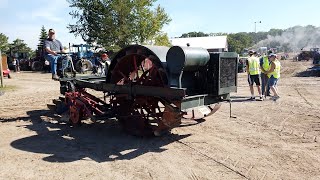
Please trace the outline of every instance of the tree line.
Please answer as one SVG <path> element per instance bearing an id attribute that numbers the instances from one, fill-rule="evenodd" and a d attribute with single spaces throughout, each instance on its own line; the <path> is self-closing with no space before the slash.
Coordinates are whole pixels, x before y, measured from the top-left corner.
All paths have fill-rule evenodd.
<path id="1" fill-rule="evenodd" d="M 163 26 L 170 23 L 171 20 L 169 16 L 160 5 L 154 7 L 154 3 L 158 0 L 96 0 L 92 1 L 82 0 L 68 0 L 70 7 L 75 9 L 69 13 L 76 21 L 75 23 L 68 26 L 69 30 L 77 36 L 81 36 L 84 41 L 88 43 L 96 42 L 108 49 L 117 50 L 133 43 L 142 44 L 147 44 L 171 46 L 169 39 L 166 33 L 161 31 Z M 267 32 L 248 33 L 244 32 L 227 34 L 222 32 L 218 33 L 191 32 L 187 33 L 183 33 L 180 37 L 197 37 L 212 36 L 227 35 L 228 37 L 229 50 L 240 53 L 243 49 L 251 47 L 258 42 L 267 38 L 268 35 L 275 36 L 282 34 L 283 30 L 279 29 L 272 29 Z"/>
<path id="2" fill-rule="evenodd" d="M 12 41 L 12 43 L 9 43 L 9 37 L 2 33 L 0 33 L 0 49 L 2 53 L 2 54 L 11 53 L 23 52 L 27 53 L 32 54 L 32 51 L 33 52 L 31 48 L 27 46 L 27 45 L 24 41 L 24 40 L 18 38 Z"/>
<path id="3" fill-rule="evenodd" d="M 70 6 L 73 10 L 69 14 L 75 21 L 67 26 L 69 32 L 81 37 L 85 42 L 89 44 L 94 42 L 102 46 L 107 49 L 116 51 L 130 44 L 145 44 L 154 45 L 171 46 L 167 33 L 162 31 L 164 25 L 169 24 L 171 20 L 169 16 L 160 5 L 155 5 L 157 0 L 76 0 L 68 0 Z M 267 39 L 271 36 L 273 37 L 280 36 L 285 33 L 293 30 L 289 28 L 284 30 L 280 29 L 271 29 L 267 32 L 255 32 L 224 33 L 223 32 L 215 33 L 193 32 L 184 33 L 179 37 L 195 37 L 214 36 L 227 35 L 229 50 L 239 53 L 244 49 L 253 47 L 256 45 L 266 45 L 263 43 L 258 44 L 263 40 Z M 35 56 L 41 53 L 43 41 L 47 36 L 45 28 L 43 26 L 40 32 L 39 43 L 36 51 L 32 51 L 21 39 L 15 39 L 12 43 L 8 43 L 8 37 L 1 33 L 0 36 L 0 47 L 2 51 L 7 51 L 8 49 L 20 51 L 26 51 Z M 286 50 L 290 50 L 290 45 L 276 41 L 271 41 L 266 44 L 271 47 L 274 46 L 280 46 Z"/>
<path id="4" fill-rule="evenodd" d="M 91 1 L 83 0 L 68 0 L 70 7 L 75 9 L 69 13 L 76 21 L 75 23 L 68 26 L 69 30 L 77 36 L 81 36 L 84 41 L 88 43 L 95 42 L 107 48 L 108 49 L 117 50 L 133 43 L 142 44 L 170 45 L 167 34 L 161 31 L 163 26 L 171 21 L 168 15 L 160 5 L 155 6 L 154 3 L 158 0 L 95 0 Z"/>
<path id="5" fill-rule="evenodd" d="M 253 33 L 255 32 L 250 32 L 228 33 L 221 32 L 217 33 L 213 33 L 195 32 L 183 33 L 179 38 L 196 37 L 219 36 L 227 36 L 228 46 L 229 51 L 233 51 L 239 53 L 241 53 L 244 49 L 252 47 L 258 42 L 262 41 L 268 37 L 268 35 L 273 36 L 281 36 L 281 34 L 286 30 L 278 29 L 271 29 L 267 32 L 261 32 Z"/>
<path id="6" fill-rule="evenodd" d="M 14 56 L 18 53 L 22 53 L 27 54 L 28 58 L 40 57 L 43 52 L 43 45 L 44 41 L 48 36 L 47 32 L 44 26 L 43 25 L 40 31 L 39 42 L 40 43 L 36 46 L 38 47 L 34 50 L 33 50 L 25 43 L 23 39 L 18 39 L 20 38 L 14 39 L 12 43 L 9 43 L 9 37 L 2 33 L 0 33 L 0 51 L 1 49 L 2 54 L 6 54 L 13 57 Z"/>

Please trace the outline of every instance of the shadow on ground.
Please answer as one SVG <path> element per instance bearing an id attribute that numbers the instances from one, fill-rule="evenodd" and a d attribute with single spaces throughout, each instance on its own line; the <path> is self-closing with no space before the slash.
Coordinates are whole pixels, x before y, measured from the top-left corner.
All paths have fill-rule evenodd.
<path id="1" fill-rule="evenodd" d="M 171 134 L 161 137 L 153 137 L 147 138 L 135 137 L 124 133 L 115 120 L 109 120 L 105 122 L 101 121 L 100 123 L 86 124 L 79 127 L 72 128 L 66 123 L 55 121 L 59 118 L 48 110 L 38 110 L 27 112 L 28 116 L 22 118 L 0 119 L 0 122 L 9 122 L 19 120 L 30 121 L 33 123 L 24 127 L 37 132 L 37 135 L 23 138 L 12 142 L 11 146 L 17 149 L 29 152 L 44 154 L 48 154 L 49 155 L 42 160 L 50 162 L 71 162 L 79 160 L 89 160 L 91 159 L 97 162 L 101 162 L 119 160 L 130 160 L 149 152 L 153 152 L 160 153 L 167 150 L 164 146 L 165 146 L 175 141 L 183 139 L 191 135 L 181 135 Z"/>
<path id="2" fill-rule="evenodd" d="M 320 69 L 319 67 L 317 68 L 311 68 L 305 71 L 300 72 L 295 75 L 297 77 L 320 77 Z"/>
<path id="3" fill-rule="evenodd" d="M 230 99 L 231 99 L 231 103 L 244 102 L 250 102 L 251 100 L 250 101 L 248 96 L 231 96 Z"/>

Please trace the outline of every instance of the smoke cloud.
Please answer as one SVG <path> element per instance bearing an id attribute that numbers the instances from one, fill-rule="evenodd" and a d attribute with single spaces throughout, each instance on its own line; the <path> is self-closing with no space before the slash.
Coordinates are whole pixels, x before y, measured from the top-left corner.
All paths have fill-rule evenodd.
<path id="1" fill-rule="evenodd" d="M 318 47 L 319 49 L 320 45 L 320 27 L 315 27 L 310 25 L 305 27 L 301 26 L 297 26 L 284 30 L 284 31 L 281 35 L 275 36 L 268 35 L 266 39 L 259 42 L 254 46 L 257 47 L 263 47 L 274 48 L 278 48 L 283 51 L 289 52 L 290 51 L 300 51 L 301 49 L 306 50 L 310 50 L 310 48 Z"/>

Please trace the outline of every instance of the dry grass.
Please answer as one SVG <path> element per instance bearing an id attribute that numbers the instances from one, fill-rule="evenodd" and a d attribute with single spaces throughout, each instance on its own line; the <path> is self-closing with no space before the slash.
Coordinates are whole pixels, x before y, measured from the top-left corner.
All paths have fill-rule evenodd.
<path id="1" fill-rule="evenodd" d="M 4 85 L 2 88 L 0 84 L 0 92 L 3 91 L 13 91 L 17 89 L 17 87 L 12 85 Z"/>

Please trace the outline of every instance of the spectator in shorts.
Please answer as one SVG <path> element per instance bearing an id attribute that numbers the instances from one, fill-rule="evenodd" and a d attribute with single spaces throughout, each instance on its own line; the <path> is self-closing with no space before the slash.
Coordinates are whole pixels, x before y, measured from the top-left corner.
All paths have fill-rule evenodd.
<path id="1" fill-rule="evenodd" d="M 269 85 L 271 90 L 274 94 L 275 95 L 271 98 L 275 101 L 280 98 L 279 93 L 278 95 L 278 90 L 277 86 L 280 76 L 281 64 L 279 60 L 277 59 L 277 55 L 275 54 L 271 54 L 270 53 L 269 58 L 271 62 L 270 70 L 266 72 L 268 74 L 269 80 Z"/>
<path id="2" fill-rule="evenodd" d="M 256 84 L 258 92 L 260 97 L 258 100 L 262 101 L 263 99 L 261 92 L 260 85 L 260 72 L 259 59 L 256 57 L 254 52 L 252 51 L 250 51 L 249 54 L 250 57 L 248 58 L 247 63 L 247 64 L 248 82 L 250 87 L 251 97 L 249 100 L 255 100 L 254 89 L 253 87 L 254 83 Z"/>
<path id="3" fill-rule="evenodd" d="M 17 68 L 16 63 L 17 65 L 17 59 L 15 58 L 13 58 L 12 65 L 14 68 L 14 72 L 17 72 Z"/>

